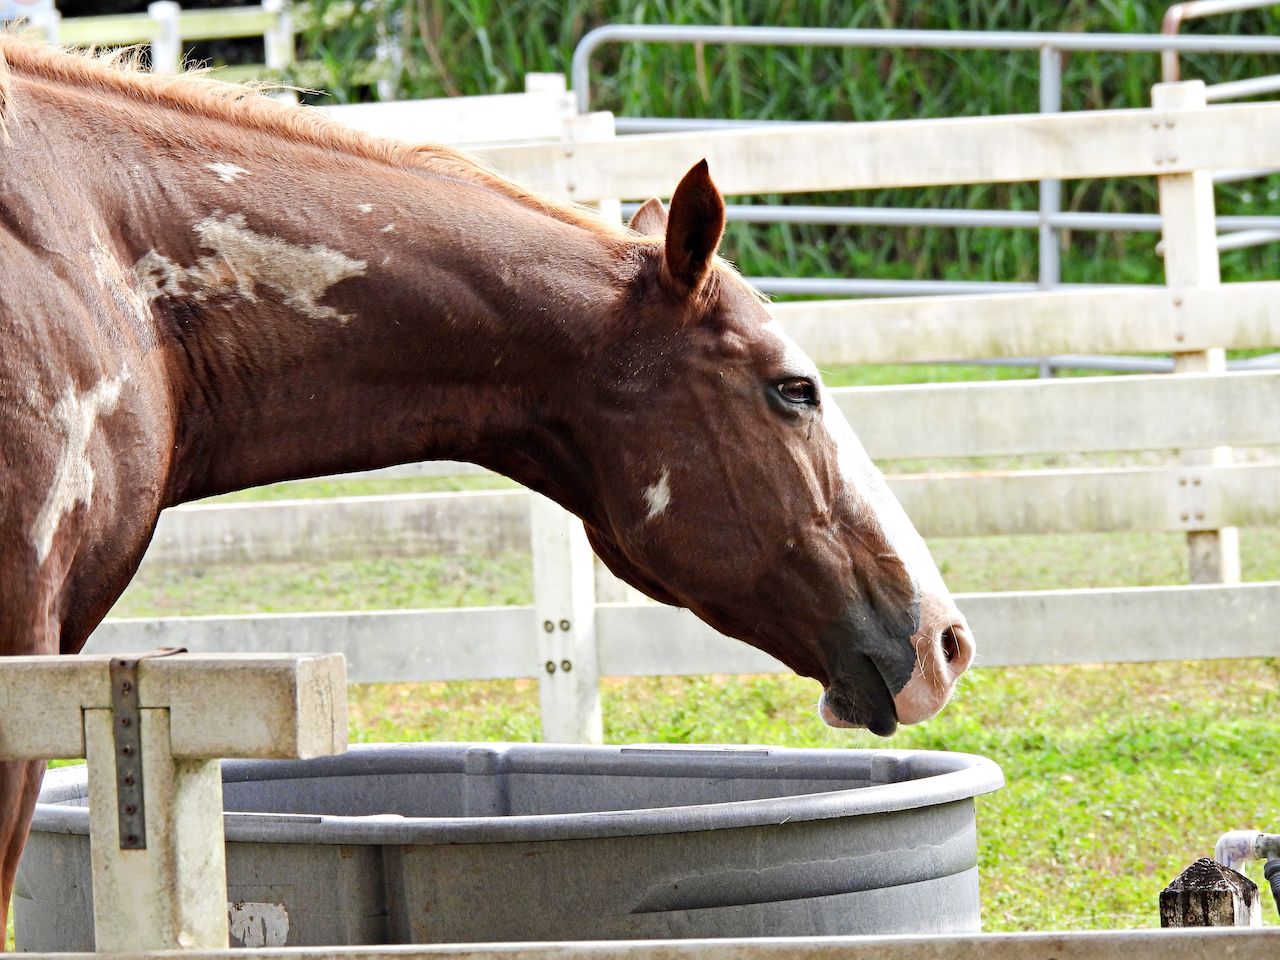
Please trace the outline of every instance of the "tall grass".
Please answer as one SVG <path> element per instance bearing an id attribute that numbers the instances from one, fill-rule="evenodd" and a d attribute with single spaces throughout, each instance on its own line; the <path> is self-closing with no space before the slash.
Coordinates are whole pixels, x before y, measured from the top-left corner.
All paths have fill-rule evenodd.
<path id="1" fill-rule="evenodd" d="M 402 98 L 518 92 L 528 71 L 568 72 L 572 51 L 585 32 L 604 23 L 711 24 L 1032 31 L 1157 32 L 1167 0 L 1070 0 L 1066 2 L 931 0 L 577 0 L 314 0 L 312 24 L 304 35 L 305 56 L 324 60 L 327 75 L 322 86 L 339 102 L 375 98 L 376 90 L 359 84 L 380 40 L 399 49 L 402 65 L 391 79 Z M 609 44 L 592 58 L 592 106 L 622 115 L 765 119 L 870 120 L 1028 112 L 1038 109 L 1038 53 L 1020 52 Z M 1034 280 L 1037 269 L 1036 235 L 1025 230 L 738 225 L 730 226 L 723 251 L 749 275 L 997 280 Z M 1159 57 L 1149 54 L 1071 54 L 1064 65 L 1063 106 L 1068 110 L 1146 106 L 1159 73 Z M 1062 278 L 1070 282 L 1163 282 L 1153 234 L 1073 233 L 1062 236 Z M 1038 206 L 1035 184 L 992 184 L 795 197 L 796 202 L 883 206 L 1030 209 Z M 1157 204 L 1152 180 L 1120 179 L 1066 183 L 1062 205 L 1071 210 L 1153 212 Z M 1278 57 L 1194 55 L 1183 57 L 1183 77 L 1218 82 L 1280 72 Z M 1218 189 L 1219 212 L 1280 214 L 1279 177 Z M 1280 19 L 1270 8 L 1190 22 L 1184 32 L 1276 34 Z M 1280 249 L 1273 245 L 1223 255 L 1224 280 L 1263 279 L 1280 274 Z"/>

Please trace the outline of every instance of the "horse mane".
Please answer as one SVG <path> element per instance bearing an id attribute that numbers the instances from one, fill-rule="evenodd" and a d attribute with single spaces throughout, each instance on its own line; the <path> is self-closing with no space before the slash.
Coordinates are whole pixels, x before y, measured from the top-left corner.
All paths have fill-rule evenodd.
<path id="1" fill-rule="evenodd" d="M 321 109 L 284 103 L 266 94 L 270 87 L 235 84 L 217 80 L 197 70 L 170 76 L 153 74 L 142 69 L 137 48 L 104 53 L 73 51 L 0 33 L 0 142 L 9 143 L 7 122 L 12 114 L 12 76 L 16 75 L 122 96 L 136 103 L 179 111 L 190 116 L 218 120 L 249 129 L 277 134 L 295 141 L 398 167 L 445 176 L 479 185 L 562 222 L 581 228 L 607 240 L 639 242 L 646 240 L 624 226 L 611 224 L 586 207 L 541 196 L 483 166 L 475 159 L 443 144 L 428 142 L 413 144 L 367 134 L 330 119 Z"/>

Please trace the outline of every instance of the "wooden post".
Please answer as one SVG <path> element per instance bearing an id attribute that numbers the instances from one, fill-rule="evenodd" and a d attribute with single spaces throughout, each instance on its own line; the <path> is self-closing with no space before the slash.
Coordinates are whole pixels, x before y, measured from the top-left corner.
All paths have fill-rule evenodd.
<path id="1" fill-rule="evenodd" d="M 181 9 L 178 3 L 173 0 L 156 0 L 148 5 L 148 13 L 154 22 L 150 51 L 152 72 L 159 74 L 175 74 L 180 72 L 183 52 L 179 21 Z"/>
<path id="2" fill-rule="evenodd" d="M 1166 280 L 1176 307 L 1182 304 L 1180 288 L 1216 286 L 1220 283 L 1212 178 L 1209 171 L 1158 176 Z M 1189 499 L 1186 513 L 1190 583 L 1240 583 L 1238 528 L 1196 529 L 1197 505 Z M 1177 159 L 1178 144 L 1177 111 L 1206 107 L 1205 84 L 1200 81 L 1155 84 L 1152 91 L 1153 109 L 1165 112 L 1152 123 L 1160 125 L 1156 162 L 1173 162 Z M 1174 354 L 1174 373 L 1225 372 L 1225 350 L 1219 347 L 1201 351 Z M 1206 450 L 1182 450 L 1182 462 L 1189 466 L 1229 466 L 1233 460 L 1230 447 L 1219 447 Z"/>
<path id="3" fill-rule="evenodd" d="M 542 731 L 544 742 L 603 743 L 596 637 L 594 557 L 581 521 L 547 498 L 531 493 L 530 513 L 538 662 Z"/>
<path id="4" fill-rule="evenodd" d="M 262 0 L 263 11 L 277 15 L 275 23 L 263 36 L 264 41 L 265 63 L 268 70 L 282 76 L 296 63 L 296 42 L 289 0 Z M 291 89 L 276 89 L 269 94 L 272 98 L 288 103 L 298 103 L 297 91 Z"/>
<path id="5" fill-rule="evenodd" d="M 1192 864 L 1158 895 L 1161 927 L 1261 927 L 1261 918 L 1258 886 L 1246 877 L 1208 858 L 1201 858 Z"/>
<path id="6" fill-rule="evenodd" d="M 220 757 L 305 758 L 344 752 L 347 740 L 345 662 L 339 654 L 198 655 L 180 654 L 166 657 L 38 656 L 0 658 L 0 760 L 87 757 L 96 951 L 126 953 L 178 949 L 228 949 L 228 929 Z"/>

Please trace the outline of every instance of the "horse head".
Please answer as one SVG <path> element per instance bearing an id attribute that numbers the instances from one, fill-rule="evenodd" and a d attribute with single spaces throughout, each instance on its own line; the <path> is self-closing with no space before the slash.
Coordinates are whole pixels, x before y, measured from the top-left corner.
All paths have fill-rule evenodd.
<path id="1" fill-rule="evenodd" d="M 672 197 L 669 216 L 656 198 L 643 206 L 631 222 L 632 229 L 654 239 L 635 242 L 618 336 L 603 350 L 581 386 L 604 414 L 594 421 L 592 445 L 606 455 L 592 458 L 596 504 L 584 514 L 593 548 L 614 574 L 660 601 L 686 606 L 718 630 L 760 648 L 824 687 L 819 714 L 832 726 L 866 726 L 878 735 L 930 717 L 944 706 L 975 652 L 971 634 L 920 537 L 860 444 L 812 362 L 771 319 L 752 289 L 715 256 L 724 226 L 724 205 L 703 161 L 687 174 Z"/>

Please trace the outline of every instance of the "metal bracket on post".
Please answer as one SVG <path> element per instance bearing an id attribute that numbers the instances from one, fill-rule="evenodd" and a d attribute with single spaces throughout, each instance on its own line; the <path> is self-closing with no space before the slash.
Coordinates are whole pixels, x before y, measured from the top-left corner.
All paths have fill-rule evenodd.
<path id="1" fill-rule="evenodd" d="M 185 647 L 164 647 L 130 658 L 113 658 L 109 664 L 115 757 L 117 802 L 119 826 L 119 849 L 146 850 L 146 829 L 141 727 L 142 721 L 138 695 L 138 661 L 145 658 L 156 658 L 187 652 Z"/>

